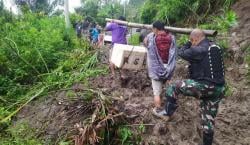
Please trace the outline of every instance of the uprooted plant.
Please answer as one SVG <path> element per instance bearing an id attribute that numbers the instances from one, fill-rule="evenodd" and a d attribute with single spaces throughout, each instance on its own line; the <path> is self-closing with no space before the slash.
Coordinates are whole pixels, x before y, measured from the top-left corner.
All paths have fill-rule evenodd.
<path id="1" fill-rule="evenodd" d="M 90 89 L 89 91 L 93 92 L 95 95 L 93 96 L 96 96 L 91 102 L 93 108 L 90 116 L 81 122 L 80 123 L 76 123 L 74 127 L 79 131 L 79 134 L 73 136 L 73 139 L 76 145 L 95 144 L 103 142 L 108 143 L 105 141 L 109 140 L 110 141 L 113 136 L 109 135 L 111 131 L 112 132 L 116 129 L 116 125 L 120 124 L 120 123 L 124 122 L 125 117 L 123 112 L 121 112 L 112 106 L 112 98 L 104 95 L 102 91 L 98 90 L 97 91 Z"/>
<path id="2" fill-rule="evenodd" d="M 150 126 L 153 124 L 143 124 L 143 121 L 139 124 L 133 124 L 133 119 L 136 118 L 132 115 L 124 112 L 124 104 L 123 106 L 124 100 L 118 97 L 109 95 L 105 90 L 99 89 L 83 89 L 79 91 L 85 91 L 91 92 L 93 97 L 87 102 L 81 104 L 89 107 L 89 112 L 85 111 L 84 115 L 89 114 L 84 119 L 77 123 L 75 123 L 74 128 L 78 131 L 77 134 L 70 137 L 73 141 L 75 145 L 94 145 L 99 144 L 110 145 L 123 144 L 121 145 L 140 144 L 143 140 L 142 135 L 145 131 L 145 125 Z M 79 111 L 73 111 L 78 113 Z"/>

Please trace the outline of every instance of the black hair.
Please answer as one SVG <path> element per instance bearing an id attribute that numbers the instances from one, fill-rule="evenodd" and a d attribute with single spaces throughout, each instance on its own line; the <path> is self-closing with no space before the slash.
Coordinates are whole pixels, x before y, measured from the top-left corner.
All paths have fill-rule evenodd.
<path id="1" fill-rule="evenodd" d="M 85 21 L 91 22 L 92 20 L 92 18 L 88 16 L 85 18 Z"/>
<path id="2" fill-rule="evenodd" d="M 123 16 L 119 16 L 118 20 L 126 21 L 126 18 Z"/>
<path id="3" fill-rule="evenodd" d="M 158 20 L 153 23 L 153 28 L 155 28 L 159 30 L 165 30 L 164 27 L 164 23 Z"/>
<path id="4" fill-rule="evenodd" d="M 97 27 L 96 26 L 96 23 L 94 21 L 91 26 L 93 28 Z"/>

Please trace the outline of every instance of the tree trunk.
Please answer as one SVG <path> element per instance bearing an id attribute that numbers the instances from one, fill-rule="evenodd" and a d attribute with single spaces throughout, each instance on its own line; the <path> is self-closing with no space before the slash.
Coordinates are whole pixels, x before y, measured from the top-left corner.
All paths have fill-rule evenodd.
<path id="1" fill-rule="evenodd" d="M 139 28 L 151 29 L 152 27 L 152 25 L 145 24 L 133 23 L 125 21 L 118 20 L 114 19 L 106 18 L 106 21 L 110 22 L 114 22 L 120 24 L 132 27 Z M 165 29 L 169 31 L 174 33 L 189 34 L 191 33 L 193 29 L 187 28 L 183 28 L 171 27 L 165 26 Z M 217 35 L 217 31 L 213 30 L 203 30 L 204 32 L 207 36 L 211 36 L 215 37 Z"/>
<path id="2" fill-rule="evenodd" d="M 70 28 L 70 24 L 69 13 L 69 1 L 68 0 L 64 0 L 64 11 L 65 17 L 66 29 L 69 29 Z"/>

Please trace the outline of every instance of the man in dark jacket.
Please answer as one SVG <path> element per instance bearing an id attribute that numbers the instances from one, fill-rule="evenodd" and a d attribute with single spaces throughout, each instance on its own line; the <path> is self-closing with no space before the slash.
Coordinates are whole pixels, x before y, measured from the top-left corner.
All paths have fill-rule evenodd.
<path id="1" fill-rule="evenodd" d="M 190 40 L 184 46 L 178 50 L 178 55 L 183 59 L 190 63 L 189 69 L 190 73 L 190 79 L 178 81 L 170 85 L 166 90 L 166 95 L 167 99 L 165 109 L 162 111 L 153 114 L 167 121 L 169 120 L 177 108 L 177 103 L 178 95 L 182 94 L 186 96 L 192 96 L 200 100 L 201 113 L 203 133 L 203 145 L 211 145 L 213 141 L 214 129 L 214 123 L 216 115 L 218 110 L 219 104 L 221 100 L 224 95 L 224 86 L 225 82 L 224 77 L 224 66 L 223 61 L 222 50 L 217 46 L 212 44 L 205 36 L 204 32 L 200 29 L 196 29 L 191 32 L 190 36 Z"/>

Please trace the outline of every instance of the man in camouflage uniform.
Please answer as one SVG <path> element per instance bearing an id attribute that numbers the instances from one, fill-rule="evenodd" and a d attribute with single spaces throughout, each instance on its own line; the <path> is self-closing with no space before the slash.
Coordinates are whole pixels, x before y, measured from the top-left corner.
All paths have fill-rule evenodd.
<path id="1" fill-rule="evenodd" d="M 182 94 L 185 96 L 192 96 L 200 100 L 201 113 L 203 133 L 203 145 L 211 145 L 213 141 L 214 129 L 214 120 L 216 116 L 218 110 L 219 104 L 224 94 L 224 86 L 225 82 L 224 77 L 224 67 L 223 62 L 222 51 L 217 45 L 212 45 L 210 41 L 206 38 L 204 33 L 201 29 L 196 29 L 191 32 L 190 37 L 190 41 L 186 43 L 183 47 L 178 50 L 178 55 L 182 58 L 190 63 L 189 69 L 190 75 L 190 79 L 175 82 L 168 87 L 166 91 L 167 102 L 164 110 L 153 114 L 167 121 L 169 120 L 177 108 L 177 103 L 178 95 Z"/>

